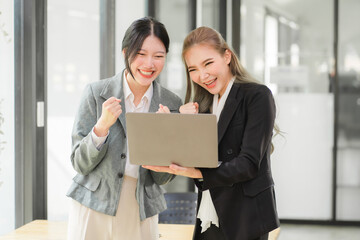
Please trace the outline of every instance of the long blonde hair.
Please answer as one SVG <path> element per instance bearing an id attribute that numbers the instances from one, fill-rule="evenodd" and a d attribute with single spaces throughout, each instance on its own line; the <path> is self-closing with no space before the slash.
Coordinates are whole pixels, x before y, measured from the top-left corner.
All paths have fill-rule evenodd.
<path id="1" fill-rule="evenodd" d="M 187 83 L 187 89 L 186 93 L 185 102 L 186 103 L 190 101 L 198 102 L 199 106 L 199 111 L 200 113 L 209 111 L 213 98 L 212 94 L 197 84 L 192 82 L 188 71 L 188 67 L 185 60 L 185 55 L 188 50 L 195 45 L 200 44 L 205 44 L 210 46 L 220 53 L 222 57 L 227 49 L 231 54 L 231 59 L 229 65 L 230 70 L 233 76 L 235 76 L 235 82 L 240 82 L 244 83 L 253 82 L 258 82 L 254 79 L 253 79 L 240 63 L 239 59 L 223 38 L 220 33 L 213 29 L 208 27 L 200 27 L 192 31 L 191 31 L 185 39 L 183 44 L 182 57 L 185 67 L 186 71 Z"/>
<path id="2" fill-rule="evenodd" d="M 205 89 L 192 81 L 189 74 L 188 67 L 185 60 L 185 55 L 189 49 L 195 45 L 201 44 L 205 44 L 212 47 L 214 49 L 219 52 L 222 57 L 227 49 L 231 54 L 231 59 L 229 65 L 230 70 L 233 76 L 235 76 L 235 82 L 240 83 L 254 83 L 261 84 L 253 78 L 245 69 L 241 64 L 237 56 L 234 52 L 228 45 L 219 32 L 211 28 L 207 27 L 199 27 L 189 33 L 185 39 L 183 44 L 182 57 L 183 62 L 185 66 L 187 81 L 187 88 L 186 92 L 185 103 L 192 102 L 197 102 L 199 105 L 199 113 L 209 112 L 213 99 L 213 95 Z M 276 124 L 274 126 L 275 136 L 281 132 Z M 271 153 L 274 149 L 273 144 L 271 144 Z"/>

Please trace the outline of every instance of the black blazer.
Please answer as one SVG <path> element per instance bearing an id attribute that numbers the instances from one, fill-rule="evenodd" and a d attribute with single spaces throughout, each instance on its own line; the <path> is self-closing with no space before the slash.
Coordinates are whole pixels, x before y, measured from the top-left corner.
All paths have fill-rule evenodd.
<path id="1" fill-rule="evenodd" d="M 203 181 L 194 180 L 199 190 L 198 205 L 201 201 L 201 192 L 209 189 L 219 220 L 220 228 L 227 240 L 244 240 L 256 238 L 271 231 L 280 225 L 277 214 L 275 201 L 274 188 L 270 165 L 271 142 L 275 116 L 275 103 L 271 92 L 266 86 L 254 83 L 234 83 L 226 101 L 218 122 L 218 157 L 222 164 L 216 169 L 199 168 L 203 176 Z M 200 221 L 197 220 L 194 239 L 200 231 Z"/>

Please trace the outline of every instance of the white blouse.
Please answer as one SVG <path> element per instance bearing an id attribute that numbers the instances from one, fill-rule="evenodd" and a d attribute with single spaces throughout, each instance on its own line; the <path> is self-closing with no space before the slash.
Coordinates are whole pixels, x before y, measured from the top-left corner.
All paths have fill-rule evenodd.
<path id="1" fill-rule="evenodd" d="M 123 83 L 123 87 L 125 103 L 125 111 L 128 112 L 149 112 L 150 105 L 153 94 L 153 85 L 151 84 L 145 93 L 140 102 L 137 106 L 135 106 L 134 101 L 134 95 L 131 90 L 127 82 L 126 77 L 125 71 L 124 70 Z M 139 165 L 134 165 L 129 162 L 129 154 L 126 155 L 125 175 L 135 178 L 138 178 L 139 170 Z M 96 136 L 96 135 L 92 129 L 92 139 L 94 144 L 98 150 L 100 149 L 107 138 L 109 133 L 105 136 L 104 137 L 100 137 Z M 127 148 L 127 153 L 129 153 L 129 151 Z M 125 115 L 125 112 L 121 113 Z"/>
<path id="2" fill-rule="evenodd" d="M 219 227 L 219 223 L 218 216 L 215 209 L 209 190 L 207 190 L 202 192 L 202 197 L 197 217 L 201 220 L 201 225 L 202 231 L 201 229 L 202 234 L 204 232 L 213 224 L 218 227 Z M 217 93 L 213 98 L 212 113 L 216 115 L 218 121 L 228 96 L 231 88 L 234 82 L 235 78 L 232 78 L 228 84 L 228 85 L 223 95 L 219 101 L 219 96 Z"/>

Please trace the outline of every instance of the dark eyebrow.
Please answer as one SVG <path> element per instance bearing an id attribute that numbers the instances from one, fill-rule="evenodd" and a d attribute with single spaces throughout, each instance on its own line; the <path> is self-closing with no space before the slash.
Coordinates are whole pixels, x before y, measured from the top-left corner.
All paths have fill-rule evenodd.
<path id="1" fill-rule="evenodd" d="M 165 52 L 163 51 L 159 51 L 155 52 L 155 54 L 162 53 L 160 54 L 165 54 Z M 139 49 L 139 51 L 142 51 L 147 52 L 147 50 L 143 49 Z"/>
<path id="2" fill-rule="evenodd" d="M 212 58 L 208 58 L 206 59 L 201 63 L 204 64 L 209 61 L 214 59 Z M 188 69 L 193 68 L 193 66 L 188 66 Z"/>

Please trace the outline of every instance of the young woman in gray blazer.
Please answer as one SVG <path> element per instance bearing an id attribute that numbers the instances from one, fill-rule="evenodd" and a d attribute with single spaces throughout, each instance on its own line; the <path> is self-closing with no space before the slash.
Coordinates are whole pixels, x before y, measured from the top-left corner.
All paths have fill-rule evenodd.
<path id="1" fill-rule="evenodd" d="M 160 103 L 177 112 L 182 103 L 179 97 L 159 85 L 155 80 L 163 69 L 169 46 L 169 38 L 164 25 L 152 18 L 147 17 L 134 21 L 126 32 L 122 43 L 122 47 L 126 68 L 123 72 L 113 77 L 91 83 L 84 90 L 79 109 L 74 123 L 72 135 L 72 149 L 71 162 L 77 173 L 67 194 L 72 199 L 68 225 L 68 240 L 75 240 L 89 239 L 100 240 L 120 239 L 129 240 L 151 240 L 158 239 L 158 214 L 167 208 L 160 185 L 173 180 L 174 175 L 166 173 L 158 173 L 129 163 L 126 132 L 125 112 L 157 112 Z"/>
<path id="2" fill-rule="evenodd" d="M 201 27 L 192 31 L 184 40 L 182 56 L 187 70 L 187 81 L 188 87 L 186 99 L 187 103 L 180 108 L 180 113 L 212 113 L 216 115 L 218 120 L 218 156 L 220 165 L 216 168 L 187 168 L 173 164 L 168 167 L 143 166 L 155 171 L 164 172 L 186 176 L 193 178 L 199 191 L 197 220 L 193 240 L 267 240 L 269 232 L 279 226 L 279 221 L 276 209 L 274 187 L 271 171 L 270 156 L 272 149 L 271 142 L 274 128 L 275 110 L 275 103 L 270 90 L 265 86 L 254 81 L 241 65 L 237 57 L 229 47 L 218 32 L 210 28 Z M 170 112 L 164 106 L 161 112 Z"/>

